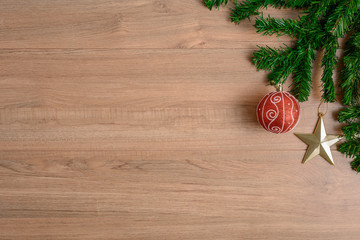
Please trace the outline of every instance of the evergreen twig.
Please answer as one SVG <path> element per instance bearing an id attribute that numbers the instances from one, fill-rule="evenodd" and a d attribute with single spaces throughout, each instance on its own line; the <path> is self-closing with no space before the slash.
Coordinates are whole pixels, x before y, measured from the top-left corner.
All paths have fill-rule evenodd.
<path id="1" fill-rule="evenodd" d="M 336 50 L 340 47 L 336 38 L 332 38 L 330 43 L 326 44 L 326 46 L 324 56 L 322 60 L 322 66 L 324 70 L 322 76 L 322 81 L 323 93 L 322 97 L 325 101 L 330 102 L 334 102 L 335 100 L 335 90 L 333 78 L 333 73 L 338 63 L 338 59 L 336 55 Z"/>
<path id="2" fill-rule="evenodd" d="M 222 4 L 226 5 L 228 2 L 228 0 L 204 0 L 205 5 L 206 5 L 211 11 L 214 6 L 215 6 L 219 8 L 221 4 Z"/>
<path id="3" fill-rule="evenodd" d="M 264 18 L 261 16 L 256 19 L 255 26 L 257 28 L 257 32 L 259 33 L 263 33 L 263 35 L 270 35 L 270 36 L 276 32 L 277 36 L 287 35 L 293 38 L 294 38 L 299 34 L 301 30 L 298 21 L 293 19 L 280 19 L 272 18 L 269 16 L 268 18 Z"/>

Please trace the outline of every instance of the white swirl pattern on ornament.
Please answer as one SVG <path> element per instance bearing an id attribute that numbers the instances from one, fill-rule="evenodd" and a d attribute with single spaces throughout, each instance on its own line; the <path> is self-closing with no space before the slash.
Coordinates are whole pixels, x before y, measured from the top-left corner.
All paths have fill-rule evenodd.
<path id="1" fill-rule="evenodd" d="M 267 102 L 268 99 L 272 93 L 270 93 L 266 95 L 260 103 L 263 101 L 264 101 L 263 106 L 265 106 Z M 262 107 L 262 111 L 261 118 L 263 124 L 265 124 L 264 117 L 264 107 Z M 265 126 L 266 130 L 270 131 L 269 130 L 267 127 L 268 126 L 263 125 L 264 128 Z"/>
<path id="2" fill-rule="evenodd" d="M 279 103 L 281 101 L 282 97 L 274 95 L 271 99 L 271 102 L 274 103 Z M 282 95 L 282 92 L 279 93 Z"/>
<path id="3" fill-rule="evenodd" d="M 267 111 L 266 116 L 269 121 L 270 119 L 270 121 L 266 127 L 268 131 L 276 133 L 280 133 L 281 131 L 281 129 L 277 126 L 271 126 L 272 123 L 278 118 L 279 114 L 279 109 L 276 104 L 280 102 L 282 98 L 281 97 L 274 94 L 274 95 L 270 97 L 270 102 L 275 106 L 276 110 L 272 109 Z M 274 112 L 275 114 L 273 118 L 269 118 L 268 115 L 270 115 L 269 112 Z M 280 93 L 282 94 L 281 91 Z"/>
<path id="4" fill-rule="evenodd" d="M 273 126 L 272 128 L 271 126 L 271 131 L 275 133 L 280 133 L 282 129 L 281 129 L 277 126 Z"/>
<path id="5" fill-rule="evenodd" d="M 269 120 L 276 119 L 278 115 L 278 114 L 279 113 L 274 110 L 269 110 L 266 112 L 266 116 Z"/>
<path id="6" fill-rule="evenodd" d="M 291 95 L 287 93 L 285 93 L 285 94 L 291 102 L 291 107 L 292 107 L 290 112 L 291 114 L 291 118 L 292 116 L 291 120 L 292 120 L 289 124 L 288 128 L 284 131 L 286 132 L 290 131 L 294 126 L 292 128 L 293 122 L 294 124 L 295 119 L 293 115 L 293 113 L 294 105 L 295 105 Z"/>
<path id="7" fill-rule="evenodd" d="M 297 123 L 299 106 L 298 103 L 292 95 L 286 92 L 273 92 L 266 95 L 260 103 L 257 111 L 257 115 L 260 123 L 267 131 L 274 133 L 284 133 L 289 131 L 295 127 Z"/>

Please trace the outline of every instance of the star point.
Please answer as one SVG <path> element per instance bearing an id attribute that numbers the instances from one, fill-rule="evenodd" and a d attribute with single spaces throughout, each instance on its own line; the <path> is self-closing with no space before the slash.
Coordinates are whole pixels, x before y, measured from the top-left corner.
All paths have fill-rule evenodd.
<path id="1" fill-rule="evenodd" d="M 313 134 L 303 134 L 295 133 L 296 136 L 309 146 L 308 147 L 304 157 L 302 163 L 305 163 L 313 158 L 318 155 L 322 156 L 326 160 L 331 164 L 334 165 L 334 161 L 331 152 L 330 147 L 340 140 L 342 138 L 337 135 L 327 135 L 324 124 L 323 120 L 322 115 L 320 115 Z"/>

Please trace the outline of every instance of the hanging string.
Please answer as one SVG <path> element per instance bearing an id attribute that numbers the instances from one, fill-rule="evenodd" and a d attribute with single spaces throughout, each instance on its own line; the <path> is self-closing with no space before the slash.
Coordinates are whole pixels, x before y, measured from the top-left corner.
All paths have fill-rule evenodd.
<path id="1" fill-rule="evenodd" d="M 321 117 L 325 115 L 328 111 L 328 102 L 324 102 L 324 100 L 321 100 L 321 101 L 318 107 L 318 115 Z M 321 112 L 320 109 L 323 104 L 325 104 L 325 112 Z"/>

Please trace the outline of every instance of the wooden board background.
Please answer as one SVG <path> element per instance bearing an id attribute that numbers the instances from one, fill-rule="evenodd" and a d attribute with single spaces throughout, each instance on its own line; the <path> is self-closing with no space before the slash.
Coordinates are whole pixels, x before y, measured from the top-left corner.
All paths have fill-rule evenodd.
<path id="1" fill-rule="evenodd" d="M 279 46 L 283 43 L 291 44 L 291 40 L 284 37 L 263 37 L 256 33 L 250 21 L 236 26 L 228 20 L 229 8 L 209 12 L 200 0 L 119 0 L 0 0 L 0 239 L 207 239 L 268 239 L 281 240 L 304 239 L 360 239 L 360 178 L 349 166 L 349 160 L 332 148 L 336 166 L 332 166 L 318 156 L 305 165 L 300 163 L 307 147 L 291 133 L 277 136 L 266 132 L 256 123 L 255 110 L 258 100 L 273 88 L 266 86 L 266 74 L 256 70 L 249 60 L 257 45 Z M 320 70 L 319 61 L 315 64 L 313 93 L 309 102 L 301 104 L 302 114 L 296 132 L 312 132 L 317 120 L 316 111 L 320 97 Z M 335 119 L 341 104 L 331 104 L 325 120 L 328 133 L 340 133 L 340 126 Z M 268 10 L 272 14 L 282 17 L 296 17 L 297 13 L 287 10 L 282 11 Z"/>

